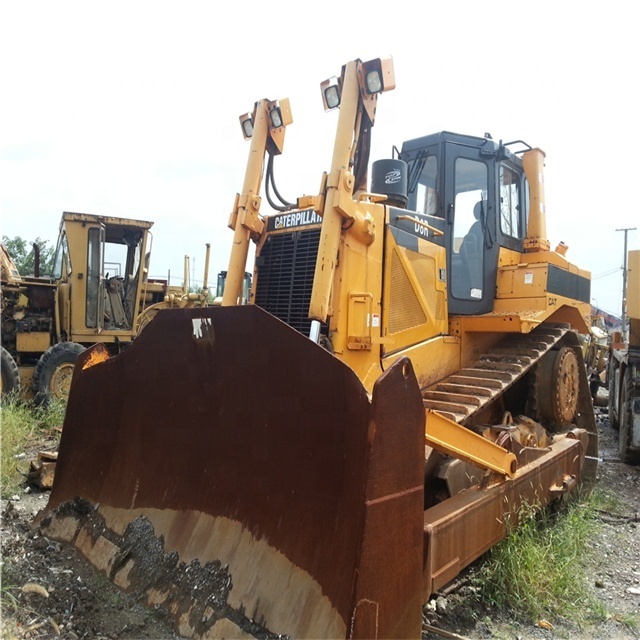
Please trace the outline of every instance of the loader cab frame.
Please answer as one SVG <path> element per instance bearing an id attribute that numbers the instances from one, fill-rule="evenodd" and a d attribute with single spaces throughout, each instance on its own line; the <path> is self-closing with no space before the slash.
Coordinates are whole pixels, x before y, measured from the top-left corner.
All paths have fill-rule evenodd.
<path id="1" fill-rule="evenodd" d="M 61 286 L 66 300 L 59 312 L 59 337 L 64 336 L 79 342 L 93 341 L 98 332 L 105 343 L 130 339 L 134 334 L 136 320 L 140 310 L 141 288 L 145 273 L 145 259 L 152 223 L 142 221 L 75 213 L 65 212 L 62 219 L 51 278 Z"/>
<path id="2" fill-rule="evenodd" d="M 528 206 L 528 190 L 521 160 L 504 146 L 489 139 L 444 132 L 440 132 L 404 143 L 399 157 L 409 164 L 409 190 L 408 209 L 442 219 L 444 235 L 434 238 L 435 242 L 445 247 L 447 255 L 447 277 L 449 314 L 474 315 L 492 312 L 494 303 L 500 247 L 522 253 L 526 230 Z"/>

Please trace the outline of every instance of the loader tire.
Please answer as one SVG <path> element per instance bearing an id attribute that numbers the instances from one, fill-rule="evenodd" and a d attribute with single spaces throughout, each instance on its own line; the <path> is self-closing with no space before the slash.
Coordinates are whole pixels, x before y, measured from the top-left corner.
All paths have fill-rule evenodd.
<path id="1" fill-rule="evenodd" d="M 36 402 L 41 405 L 47 405 L 54 400 L 66 401 L 68 398 L 76 357 L 86 349 L 82 345 L 72 342 L 62 342 L 51 347 L 41 356 L 35 368 L 33 380 L 33 387 L 36 397 Z"/>
<path id="2" fill-rule="evenodd" d="M 633 420 L 633 403 L 636 396 L 636 390 L 634 382 L 633 367 L 628 367 L 625 372 L 624 377 L 621 383 L 622 388 L 619 411 L 620 422 L 619 431 L 619 451 L 622 461 L 629 464 L 640 464 L 640 452 L 630 450 Z"/>
<path id="3" fill-rule="evenodd" d="M 19 373 L 17 365 L 11 354 L 3 347 L 1 347 L 1 365 L 0 396 L 3 398 L 9 394 L 19 389 Z"/>

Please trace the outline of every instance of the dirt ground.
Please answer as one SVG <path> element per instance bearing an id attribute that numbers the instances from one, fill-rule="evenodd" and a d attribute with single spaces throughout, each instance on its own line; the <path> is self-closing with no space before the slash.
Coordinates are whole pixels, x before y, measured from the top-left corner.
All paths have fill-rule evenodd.
<path id="1" fill-rule="evenodd" d="M 37 512 L 46 505 L 48 495 L 45 491 L 21 495 L 19 500 L 2 501 L 2 639 L 7 640 L 27 638 L 101 639 L 170 639 L 178 637 L 159 613 L 144 608 L 128 596 L 118 591 L 110 582 L 95 571 L 73 550 L 43 537 L 31 528 L 31 521 Z"/>
<path id="2" fill-rule="evenodd" d="M 28 638 L 155 640 L 178 638 L 161 608 L 154 610 L 144 608 L 131 597 L 120 592 L 73 551 L 40 535 L 31 525 L 34 516 L 47 503 L 48 493 L 25 487 L 19 494 L 1 503 L 2 569 L 2 638 L 6 640 Z M 615 513 L 601 513 L 602 524 L 591 546 L 592 553 L 585 578 L 609 614 L 607 620 L 592 628 L 582 629 L 561 620 L 550 621 L 552 628 L 514 621 L 509 612 L 492 610 L 477 603 L 463 577 L 451 588 L 436 596 L 425 608 L 423 640 L 434 640 L 442 636 L 429 632 L 427 625 L 437 627 L 451 638 L 512 640 L 576 638 L 587 640 L 606 640 L 640 638 L 640 627 L 634 628 L 624 624 L 633 616 L 640 625 L 640 469 L 626 465 L 618 459 L 616 433 L 609 427 L 607 413 L 598 409 L 601 462 L 599 466 L 598 487 L 618 500 Z"/>

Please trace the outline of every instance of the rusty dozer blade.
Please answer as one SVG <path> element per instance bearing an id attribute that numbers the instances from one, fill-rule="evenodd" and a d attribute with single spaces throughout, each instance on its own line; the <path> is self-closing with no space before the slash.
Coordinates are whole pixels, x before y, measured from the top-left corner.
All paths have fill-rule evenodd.
<path id="1" fill-rule="evenodd" d="M 150 604 L 164 607 L 177 621 L 180 634 L 191 637 L 227 637 L 244 632 L 262 637 L 283 633 L 298 638 L 400 638 L 420 636 L 422 595 L 424 408 L 410 361 L 401 360 L 377 381 L 371 400 L 353 371 L 317 345 L 256 306 L 161 311 L 128 350 L 101 363 L 97 346 L 78 356 L 61 441 L 55 482 L 48 506 L 37 518 L 46 536 L 71 543 L 120 587 L 138 594 Z"/>

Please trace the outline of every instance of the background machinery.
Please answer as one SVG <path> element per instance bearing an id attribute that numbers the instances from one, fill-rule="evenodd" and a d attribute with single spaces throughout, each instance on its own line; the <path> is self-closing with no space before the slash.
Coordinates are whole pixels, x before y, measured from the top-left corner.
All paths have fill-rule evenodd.
<path id="1" fill-rule="evenodd" d="M 387 638 L 420 637 L 422 603 L 500 539 L 516 521 L 522 504 L 546 505 L 595 480 L 597 432 L 578 332 L 587 333 L 590 313 L 590 275 L 567 261 L 565 244 L 552 251 L 546 237 L 542 151 L 526 145 L 443 132 L 404 142 L 398 157 L 373 164 L 371 185 L 368 180 L 370 138 L 379 94 L 395 87 L 391 59 L 348 62 L 339 76 L 321 85 L 326 110 L 340 108 L 332 161 L 317 195 L 300 196 L 294 205 L 270 201 L 272 213 L 262 212 L 261 187 L 274 187 L 273 160 L 283 149 L 285 130 L 292 118 L 288 100 L 261 100 L 240 121 L 251 146 L 242 193 L 237 195 L 229 222 L 234 237 L 221 307 L 159 312 L 129 350 L 113 358 L 99 345 L 81 355 L 75 372 L 60 447 L 57 476 L 48 506 L 37 518 L 45 535 L 69 542 L 120 586 L 173 614 L 182 636 L 217 637 L 242 632 L 256 636 Z M 241 305 L 250 242 L 257 244 L 250 303 Z M 118 416 L 108 410 L 118 397 Z"/>
<path id="2" fill-rule="evenodd" d="M 606 383 L 608 368 L 608 361 L 611 339 L 604 316 L 597 314 L 592 316 L 588 334 L 582 335 L 583 349 L 583 355 L 589 378 L 591 394 L 595 406 L 605 406 L 608 401 L 608 396 L 599 396 L 600 387 L 607 387 Z"/>
<path id="3" fill-rule="evenodd" d="M 2 394 L 21 388 L 25 396 L 35 395 L 40 402 L 67 397 L 76 358 L 86 347 L 99 341 L 107 346 L 110 353 L 117 353 L 129 344 L 158 308 L 188 306 L 199 303 L 201 296 L 184 291 L 182 287 L 169 287 L 166 281 L 148 279 L 152 222 L 112 217 L 65 212 L 62 216 L 52 272 L 49 276 L 26 276 L 19 274 L 5 247 L 1 249 L 2 319 Z"/>
<path id="4" fill-rule="evenodd" d="M 626 293 L 627 312 L 629 321 L 627 342 L 623 342 L 621 332 L 614 332 L 608 358 L 609 408 L 609 416 L 612 427 L 619 429 L 619 445 L 620 455 L 623 461 L 635 464 L 640 463 L 640 250 L 628 251 L 628 279 Z"/>

